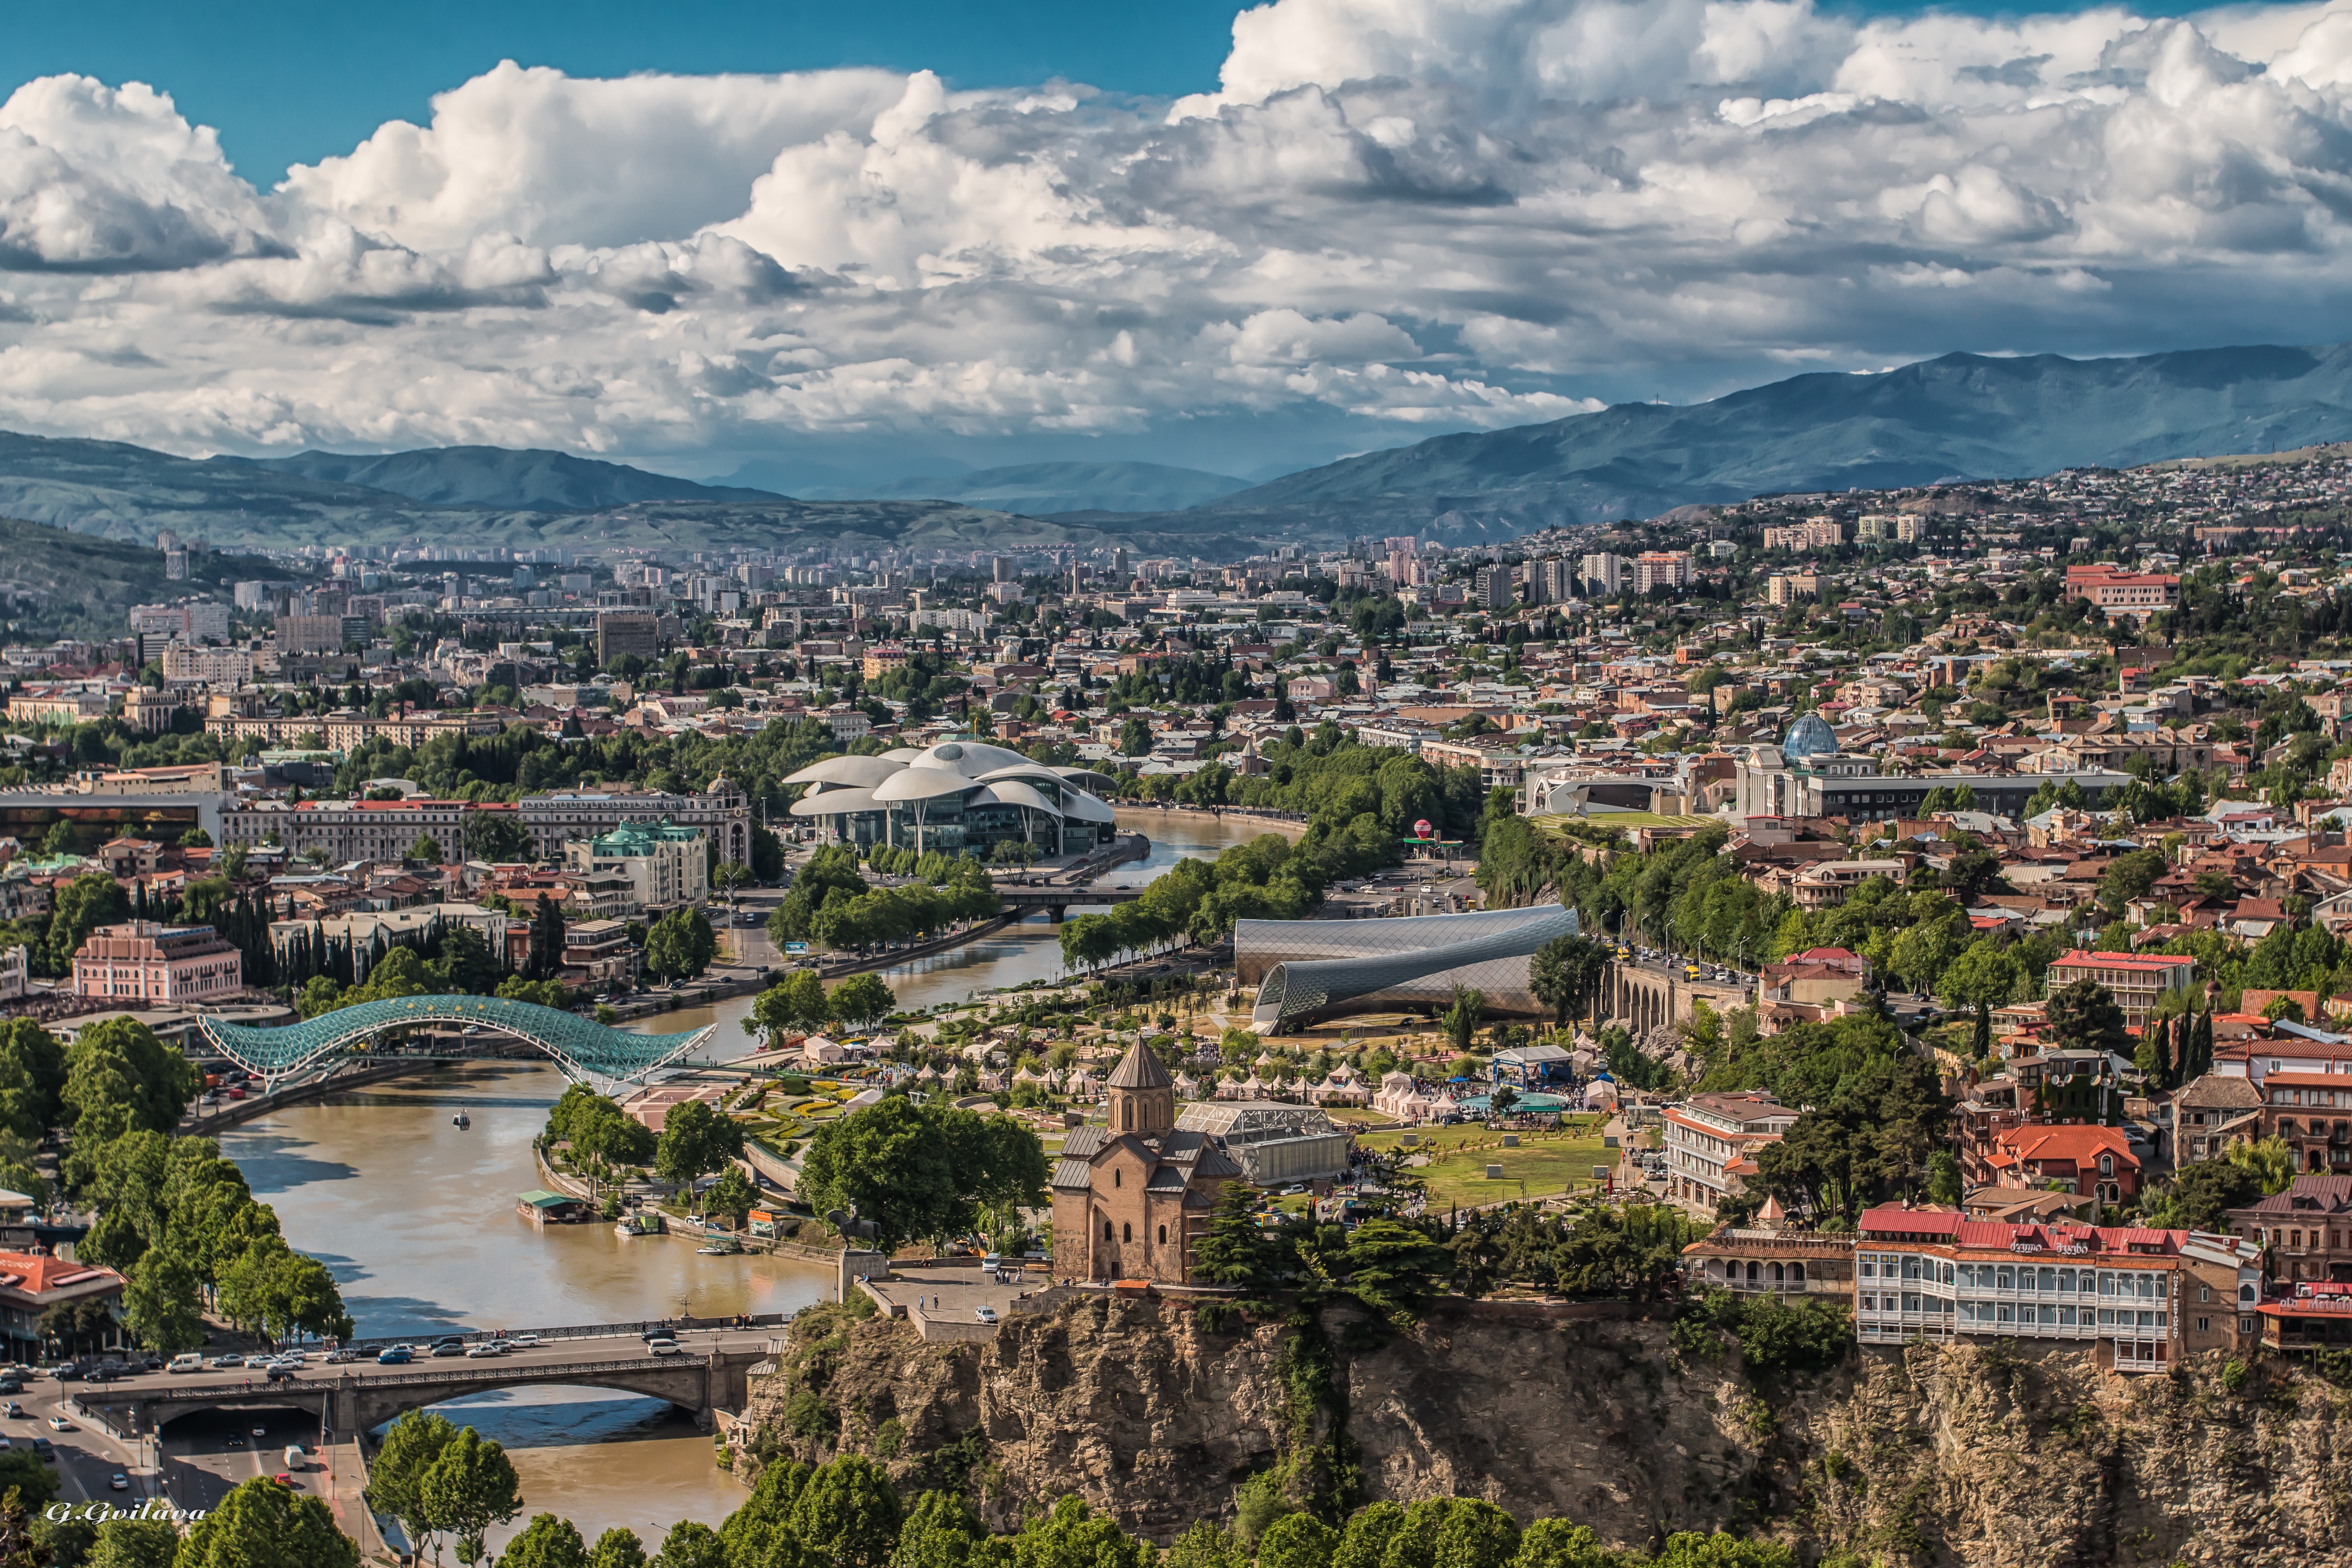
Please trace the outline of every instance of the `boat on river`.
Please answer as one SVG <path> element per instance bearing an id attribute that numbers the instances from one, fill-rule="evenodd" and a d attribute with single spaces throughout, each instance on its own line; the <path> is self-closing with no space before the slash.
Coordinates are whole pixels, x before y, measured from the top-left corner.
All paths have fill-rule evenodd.
<path id="1" fill-rule="evenodd" d="M 462 1109 L 452 1118 L 452 1125 L 460 1130 L 467 1130 L 470 1126 L 470 1118 L 467 1111 Z"/>
<path id="2" fill-rule="evenodd" d="M 615 1235 L 624 1237 L 663 1235 L 666 1231 L 659 1214 L 638 1214 L 623 1216 L 615 1225 Z"/>
<path id="3" fill-rule="evenodd" d="M 698 1254 L 704 1256 L 730 1256 L 739 1254 L 742 1251 L 741 1244 L 734 1237 L 728 1236 L 713 1236 L 706 1238 L 705 1244 L 698 1249 Z"/>

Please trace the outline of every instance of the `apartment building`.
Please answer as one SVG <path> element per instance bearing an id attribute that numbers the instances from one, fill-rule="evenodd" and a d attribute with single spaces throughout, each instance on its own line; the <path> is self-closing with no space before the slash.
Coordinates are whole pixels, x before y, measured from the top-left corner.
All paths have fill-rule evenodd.
<path id="1" fill-rule="evenodd" d="M 84 940 L 72 959 L 74 994 L 118 1001 L 127 1007 L 151 1004 L 181 1004 L 227 999 L 242 990 L 242 953 L 210 926 L 171 927 L 149 921 L 99 927 Z"/>
<path id="2" fill-rule="evenodd" d="M 245 685 L 253 681 L 253 656 L 248 648 L 227 647 L 199 647 L 175 641 L 163 647 L 160 663 L 166 683 Z"/>
<path id="3" fill-rule="evenodd" d="M 2231 1211 L 2227 1218 L 2232 1233 L 2262 1251 L 2269 1277 L 2283 1281 L 2352 1282 L 2352 1174 L 2307 1173 L 2297 1176 L 2287 1190 Z"/>
<path id="4" fill-rule="evenodd" d="M 1865 1346 L 1962 1336 L 2090 1342 L 2116 1372 L 2160 1372 L 2183 1356 L 2211 1349 L 2240 1349 L 2253 1343 L 2262 1289 L 2261 1248 L 2242 1237 L 2178 1230 L 1971 1219 L 1955 1211 L 1928 1211 L 1887 1204 L 1863 1214 L 1854 1242 L 1854 1311 L 1858 1336 Z"/>
<path id="5" fill-rule="evenodd" d="M 251 848 L 274 841 L 297 858 L 320 849 L 329 864 L 403 859 L 420 836 L 435 840 L 445 862 L 466 858 L 465 826 L 472 814 L 513 814 L 518 808 L 510 804 L 417 797 L 396 801 L 261 802 L 222 810 L 223 847 L 240 845 Z"/>
<path id="6" fill-rule="evenodd" d="M 2109 564 L 2068 566 L 2063 593 L 2066 599 L 2086 599 L 2104 610 L 2122 610 L 2142 618 L 2178 604 L 2179 578 L 2170 574 L 2132 573 Z"/>
<path id="7" fill-rule="evenodd" d="M 2091 979 L 2112 993 L 2129 1027 L 2145 1026 L 2166 994 L 2188 990 L 2195 977 L 2196 961 L 2190 956 L 2124 953 L 2074 950 L 2051 963 L 2044 979 L 2051 992 L 2084 979 Z"/>
<path id="8" fill-rule="evenodd" d="M 1646 594 L 1658 589 L 1677 589 L 1690 585 L 1696 579 L 1691 555 L 1686 552 L 1644 552 L 1635 559 L 1632 590 L 1637 594 Z"/>
<path id="9" fill-rule="evenodd" d="M 752 821 L 749 798 L 723 773 L 699 793 L 674 794 L 618 788 L 557 792 L 523 797 L 517 805 L 520 822 L 533 837 L 543 858 L 559 859 L 570 840 L 596 837 L 627 825 L 668 823 L 698 829 L 716 844 L 720 862 L 750 865 Z"/>
<path id="10" fill-rule="evenodd" d="M 1754 1151 L 1784 1136 L 1800 1113 L 1765 1092 L 1701 1093 L 1664 1110 L 1664 1140 L 1669 1195 L 1680 1203 L 1707 1208 L 1745 1193 L 1742 1177 L 1754 1173 Z"/>
<path id="11" fill-rule="evenodd" d="M 596 616 L 596 644 L 598 662 L 601 668 L 622 655 L 634 655 L 650 663 L 658 658 L 661 616 L 649 610 L 603 610 Z"/>
<path id="12" fill-rule="evenodd" d="M 704 902 L 709 891 L 707 856 L 704 834 L 696 827 L 666 824 L 628 824 L 592 839 L 573 840 L 563 847 L 566 869 L 579 875 L 615 875 L 626 878 L 631 885 L 631 914 Z"/>

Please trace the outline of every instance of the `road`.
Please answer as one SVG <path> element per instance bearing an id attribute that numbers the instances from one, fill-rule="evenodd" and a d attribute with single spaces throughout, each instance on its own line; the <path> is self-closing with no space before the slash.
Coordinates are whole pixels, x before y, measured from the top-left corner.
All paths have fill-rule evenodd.
<path id="1" fill-rule="evenodd" d="M 286 1405 L 166 1415 L 160 1476 L 152 1443 L 115 1437 L 101 1422 L 86 1418 L 84 1406 L 128 1405 L 141 1394 L 209 1388 L 261 1394 L 268 1388 L 258 1369 L 185 1373 L 148 1373 L 102 1384 L 58 1384 L 37 1373 L 18 1400 L 24 1418 L 0 1417 L 0 1435 L 18 1444 L 41 1436 L 53 1442 L 59 1463 L 60 1495 L 67 1502 L 110 1501 L 126 1505 L 165 1495 L 181 1508 L 210 1508 L 234 1486 L 264 1475 L 288 1473 L 283 1449 L 298 1441 L 309 1453 L 302 1468 L 290 1474 L 296 1488 L 326 1500 L 345 1531 L 357 1535 L 362 1470 L 350 1434 L 321 1432 L 318 1387 L 348 1373 L 362 1378 L 560 1366 L 598 1361 L 633 1363 L 648 1355 L 635 1337 L 607 1336 L 558 1341 L 494 1358 L 434 1357 L 422 1353 L 407 1365 L 380 1365 L 371 1354 L 344 1366 L 311 1362 L 292 1385 L 281 1385 Z M 778 1328 L 746 1331 L 697 1330 L 679 1333 L 682 1353 L 698 1358 L 714 1348 L 740 1352 L 762 1351 Z M 131 1483 L 126 1492 L 112 1491 L 110 1479 L 119 1471 Z M 53 1415 L 66 1419 L 68 1430 L 54 1430 L 47 1424 Z"/>

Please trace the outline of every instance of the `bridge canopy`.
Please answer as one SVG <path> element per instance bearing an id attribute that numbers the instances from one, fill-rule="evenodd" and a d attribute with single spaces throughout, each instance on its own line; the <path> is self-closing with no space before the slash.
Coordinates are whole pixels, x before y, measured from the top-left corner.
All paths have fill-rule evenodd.
<path id="1" fill-rule="evenodd" d="M 520 1001 L 467 994 L 425 994 L 356 1004 L 289 1026 L 263 1027 L 234 1024 L 206 1016 L 199 1023 L 212 1047 L 269 1085 L 393 1029 L 442 1024 L 473 1026 L 520 1040 L 551 1058 L 572 1079 L 596 1086 L 644 1080 L 654 1071 L 679 1058 L 710 1036 L 716 1025 L 677 1033 L 649 1035 L 616 1028 L 569 1012 Z"/>

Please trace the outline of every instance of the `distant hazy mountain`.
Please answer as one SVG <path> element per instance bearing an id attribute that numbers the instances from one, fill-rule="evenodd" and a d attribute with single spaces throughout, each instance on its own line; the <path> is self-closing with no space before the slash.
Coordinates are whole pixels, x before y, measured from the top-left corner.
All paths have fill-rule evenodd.
<path id="1" fill-rule="evenodd" d="M 852 481 L 803 488 L 794 492 L 811 499 L 938 499 L 1031 516 L 1049 516 L 1076 512 L 1137 513 L 1176 511 L 1205 504 L 1250 487 L 1246 480 L 1197 469 L 1139 462 L 1043 462 L 948 475 L 928 475 L 875 484 Z"/>
<path id="2" fill-rule="evenodd" d="M 371 456 L 308 451 L 284 458 L 250 460 L 253 466 L 328 482 L 362 486 L 431 505 L 558 511 L 595 510 L 642 502 L 676 500 L 762 501 L 779 499 L 774 492 L 709 486 L 626 466 L 550 450 L 456 446 Z"/>
<path id="3" fill-rule="evenodd" d="M 1733 502 L 1755 494 L 1916 485 L 1941 479 L 2036 476 L 2078 466 L 2127 467 L 2172 458 L 2284 449 L 2352 437 L 2352 344 L 2313 349 L 2256 346 L 2091 361 L 1953 354 L 1876 374 L 1811 374 L 1693 405 L 1626 405 L 1541 425 L 1439 437 L 1286 476 L 1213 502 L 1240 527 L 1310 526 L 1335 511 L 1453 537 L 1507 536 L 1534 527 L 1652 516 L 1681 504 Z"/>

